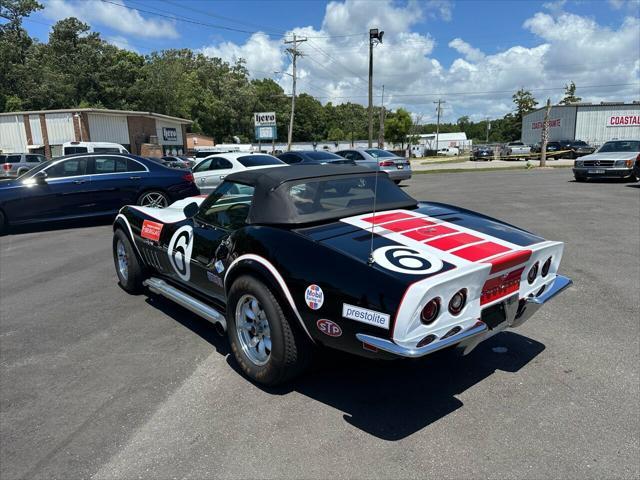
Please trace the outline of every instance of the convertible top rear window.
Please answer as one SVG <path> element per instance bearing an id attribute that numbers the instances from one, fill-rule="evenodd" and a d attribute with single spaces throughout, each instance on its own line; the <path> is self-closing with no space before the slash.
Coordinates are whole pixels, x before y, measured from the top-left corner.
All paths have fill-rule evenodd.
<path id="1" fill-rule="evenodd" d="M 367 175 L 337 178 L 315 179 L 286 183 L 280 187 L 291 207 L 291 216 L 290 223 L 304 223 L 343 218 L 345 216 L 372 211 L 374 207 L 374 197 L 376 197 L 376 209 L 380 210 L 415 205 L 416 201 L 407 195 L 384 174 L 379 174 L 376 188 L 376 175 Z"/>

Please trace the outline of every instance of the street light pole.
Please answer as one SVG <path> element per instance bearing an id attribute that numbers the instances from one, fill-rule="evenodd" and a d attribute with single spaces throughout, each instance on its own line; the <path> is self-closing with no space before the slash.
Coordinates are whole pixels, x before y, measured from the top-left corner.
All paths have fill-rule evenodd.
<path id="1" fill-rule="evenodd" d="M 439 127 L 441 112 L 441 104 L 446 103 L 445 101 L 439 99 L 438 101 L 433 103 L 437 103 L 437 121 L 436 140 L 436 144 L 435 148 L 436 152 L 436 156 L 438 155 L 439 147 Z"/>

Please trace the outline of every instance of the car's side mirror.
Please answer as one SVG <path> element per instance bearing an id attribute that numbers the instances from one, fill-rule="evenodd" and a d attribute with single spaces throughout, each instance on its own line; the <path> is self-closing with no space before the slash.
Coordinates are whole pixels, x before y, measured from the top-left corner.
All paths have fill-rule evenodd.
<path id="1" fill-rule="evenodd" d="M 195 202 L 191 202 L 184 207 L 183 212 L 186 218 L 192 218 L 197 214 L 199 210 L 199 205 Z"/>
<path id="2" fill-rule="evenodd" d="M 42 171 L 38 171 L 32 178 L 35 184 L 41 185 L 46 183 L 47 174 Z"/>

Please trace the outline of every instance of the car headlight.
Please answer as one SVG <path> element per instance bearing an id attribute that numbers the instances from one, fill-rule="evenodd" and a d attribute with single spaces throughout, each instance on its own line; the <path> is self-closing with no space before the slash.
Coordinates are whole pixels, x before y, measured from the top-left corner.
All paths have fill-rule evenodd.
<path id="1" fill-rule="evenodd" d="M 624 167 L 631 168 L 633 164 L 633 160 L 617 160 L 616 163 L 616 167 Z"/>
<path id="2" fill-rule="evenodd" d="M 584 161 L 580 160 L 576 160 L 575 162 L 575 166 L 578 167 L 582 167 L 584 165 Z"/>

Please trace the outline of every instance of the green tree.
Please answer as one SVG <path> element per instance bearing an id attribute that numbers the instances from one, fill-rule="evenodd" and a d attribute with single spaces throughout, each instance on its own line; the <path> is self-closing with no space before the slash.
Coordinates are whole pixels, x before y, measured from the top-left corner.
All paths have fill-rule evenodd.
<path id="1" fill-rule="evenodd" d="M 28 52 L 34 42 L 22 26 L 22 20 L 34 12 L 43 8 L 41 4 L 34 0 L 1 0 L 0 5 L 0 18 L 7 20 L 0 25 L 0 111 L 20 109 L 25 102 L 24 97 L 25 91 L 22 81 L 26 72 L 25 65 Z M 12 99 L 7 106 L 7 98 Z"/>
<path id="2" fill-rule="evenodd" d="M 559 103 L 565 105 L 574 103 L 578 103 L 583 99 L 575 95 L 576 91 L 576 85 L 572 80 L 571 83 L 565 86 L 565 90 L 564 97 Z"/>
<path id="3" fill-rule="evenodd" d="M 525 114 L 533 111 L 538 104 L 531 92 L 522 88 L 521 87 L 512 97 L 513 101 L 516 106 L 516 110 L 514 115 L 506 115 L 504 118 L 508 124 L 506 129 L 512 136 L 511 140 L 521 138 L 521 129 L 522 119 Z"/>
<path id="4" fill-rule="evenodd" d="M 346 136 L 344 132 L 338 127 L 332 127 L 332 128 L 328 130 L 327 136 L 327 140 L 332 141 L 338 141 L 345 140 Z"/>
<path id="5" fill-rule="evenodd" d="M 411 117 L 408 111 L 400 107 L 396 112 L 388 116 L 385 122 L 385 138 L 395 144 L 401 144 L 401 148 L 403 148 L 407 140 L 407 136 L 410 132 L 413 124 Z"/>

